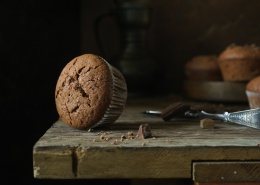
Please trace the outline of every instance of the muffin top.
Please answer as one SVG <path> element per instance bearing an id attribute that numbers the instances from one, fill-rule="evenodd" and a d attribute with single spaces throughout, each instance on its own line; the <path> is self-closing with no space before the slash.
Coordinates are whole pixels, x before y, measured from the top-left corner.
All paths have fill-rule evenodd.
<path id="1" fill-rule="evenodd" d="M 111 100 L 112 88 L 112 77 L 111 72 L 107 63 L 104 59 L 96 55 L 90 54 L 85 54 L 75 58 L 68 63 L 63 69 L 59 77 L 56 85 L 55 94 L 55 99 L 56 107 L 62 121 L 67 124 L 75 128 L 82 129 L 86 129 L 91 127 L 95 124 L 101 119 L 109 105 Z"/>
<path id="2" fill-rule="evenodd" d="M 254 78 L 249 81 L 246 86 L 246 90 L 256 92 L 260 92 L 260 76 L 258 76 Z"/>
<path id="3" fill-rule="evenodd" d="M 219 70 L 219 67 L 217 61 L 217 56 L 213 55 L 199 55 L 194 57 L 189 61 L 185 64 L 185 66 L 186 70 L 193 69 L 206 69 L 215 70 Z"/>
<path id="4" fill-rule="evenodd" d="M 222 53 L 220 53 L 219 58 L 220 62 L 222 60 L 241 59 L 260 59 L 260 48 L 253 44 L 251 45 L 246 45 L 240 46 L 242 45 L 231 44 L 233 45 L 229 45 Z"/>

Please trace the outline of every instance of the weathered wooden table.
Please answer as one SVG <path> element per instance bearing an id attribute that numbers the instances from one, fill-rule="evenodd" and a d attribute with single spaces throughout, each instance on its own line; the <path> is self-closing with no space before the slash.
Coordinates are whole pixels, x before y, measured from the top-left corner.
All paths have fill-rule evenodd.
<path id="1" fill-rule="evenodd" d="M 57 120 L 53 125 L 38 141 L 34 146 L 33 153 L 34 177 L 40 179 L 78 179 L 113 178 L 142 179 L 152 178 L 156 179 L 177 178 L 189 178 L 198 183 L 221 182 L 260 182 L 260 130 L 255 129 L 228 122 L 215 122 L 215 127 L 210 129 L 201 129 L 199 119 L 175 118 L 165 123 L 161 117 L 148 115 L 142 112 L 148 109 L 157 110 L 161 110 L 173 102 L 179 100 L 170 97 L 162 99 L 140 99 L 128 101 L 125 110 L 117 121 L 108 128 L 91 131 L 76 130 L 64 124 L 61 120 Z M 133 132 L 135 136 L 141 124 L 149 124 L 152 131 L 153 138 L 141 139 L 128 137 L 128 134 Z M 127 139 L 121 140 L 123 134 Z"/>

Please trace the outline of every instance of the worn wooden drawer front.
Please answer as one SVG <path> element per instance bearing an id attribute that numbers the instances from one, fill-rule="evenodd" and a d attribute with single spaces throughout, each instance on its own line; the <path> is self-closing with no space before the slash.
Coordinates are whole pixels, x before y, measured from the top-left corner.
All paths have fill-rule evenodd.
<path id="1" fill-rule="evenodd" d="M 228 162 L 223 161 L 219 162 L 194 162 L 193 165 L 193 180 L 196 182 L 253 182 L 260 181 L 260 161 L 236 161 Z"/>

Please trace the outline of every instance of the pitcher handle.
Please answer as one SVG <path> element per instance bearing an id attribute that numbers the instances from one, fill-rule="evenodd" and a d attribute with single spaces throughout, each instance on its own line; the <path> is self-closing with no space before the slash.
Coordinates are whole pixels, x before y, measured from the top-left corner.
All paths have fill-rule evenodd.
<path id="1" fill-rule="evenodd" d="M 104 48 L 101 42 L 99 31 L 99 26 L 102 20 L 107 17 L 114 16 L 115 16 L 115 12 L 114 11 L 110 11 L 110 12 L 105 13 L 97 17 L 97 18 L 94 23 L 94 31 L 95 39 L 97 43 L 97 45 L 102 57 L 106 58 L 108 56 L 106 56 Z"/>

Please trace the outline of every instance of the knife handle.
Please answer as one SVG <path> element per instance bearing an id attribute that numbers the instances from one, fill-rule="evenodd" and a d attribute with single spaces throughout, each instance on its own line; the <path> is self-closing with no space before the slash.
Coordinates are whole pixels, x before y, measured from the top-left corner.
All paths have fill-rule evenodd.
<path id="1" fill-rule="evenodd" d="M 201 112 L 194 113 L 190 111 L 186 111 L 188 112 L 185 112 L 185 116 L 189 117 L 193 117 L 196 118 L 196 117 L 201 119 L 205 118 L 209 118 L 215 120 L 220 120 L 227 121 L 229 116 L 229 113 L 228 112 L 224 112 L 224 114 L 214 114 L 208 113 L 204 111 L 199 111 Z"/>
<path id="2" fill-rule="evenodd" d="M 204 111 L 202 111 L 198 113 L 198 117 L 203 119 L 204 118 L 209 118 L 215 120 L 217 120 L 228 121 L 229 113 L 227 112 L 222 113 L 224 114 L 214 114 L 208 113 Z"/>

